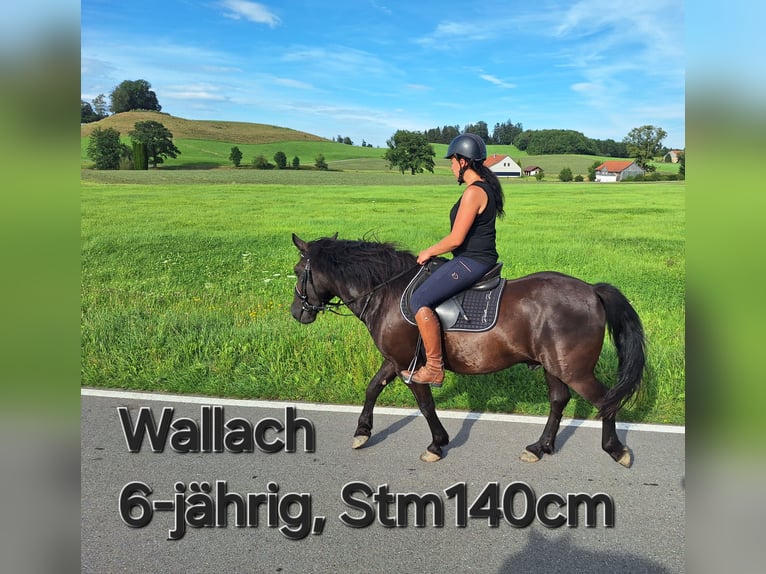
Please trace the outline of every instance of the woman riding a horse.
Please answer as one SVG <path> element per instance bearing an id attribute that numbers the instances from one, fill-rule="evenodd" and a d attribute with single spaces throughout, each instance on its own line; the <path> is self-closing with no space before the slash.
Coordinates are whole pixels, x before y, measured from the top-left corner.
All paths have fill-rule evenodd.
<path id="1" fill-rule="evenodd" d="M 465 190 L 450 211 L 451 232 L 438 242 L 418 253 L 417 262 L 425 266 L 432 258 L 452 252 L 453 258 L 436 269 L 412 295 L 410 303 L 425 349 L 426 364 L 415 372 L 404 370 L 401 374 L 404 381 L 440 387 L 445 379 L 442 355 L 442 334 L 439 320 L 434 311 L 435 306 L 472 285 L 497 263 L 495 220 L 504 215 L 504 195 L 500 182 L 493 172 L 483 164 L 487 156 L 485 143 L 477 134 L 465 133 L 453 138 L 445 157 L 451 160 L 451 168 L 459 184 L 466 184 Z"/>

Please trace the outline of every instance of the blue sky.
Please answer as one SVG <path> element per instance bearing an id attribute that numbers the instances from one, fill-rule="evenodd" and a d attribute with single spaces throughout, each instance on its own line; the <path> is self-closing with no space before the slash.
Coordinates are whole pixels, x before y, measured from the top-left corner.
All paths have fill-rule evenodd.
<path id="1" fill-rule="evenodd" d="M 499 122 L 521 123 L 525 129 L 575 129 L 592 138 L 622 140 L 632 128 L 650 123 L 667 130 L 666 147 L 685 148 L 685 37 L 683 3 L 676 0 L 615 1 L 599 0 L 546 0 L 522 3 L 491 1 L 472 3 L 455 1 L 343 0 L 330 1 L 163 0 L 159 2 L 84 0 L 81 5 L 81 97 L 89 101 L 101 93 L 107 95 L 123 80 L 145 79 L 151 83 L 164 112 L 185 118 L 255 122 L 289 127 L 330 138 L 340 135 L 382 147 L 397 129 L 423 130 L 439 126 L 486 122 L 491 130 Z"/>

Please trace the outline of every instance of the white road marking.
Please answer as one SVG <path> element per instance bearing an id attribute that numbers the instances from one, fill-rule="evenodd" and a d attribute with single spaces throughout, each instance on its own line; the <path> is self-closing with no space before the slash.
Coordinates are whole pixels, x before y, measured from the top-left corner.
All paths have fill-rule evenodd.
<path id="1" fill-rule="evenodd" d="M 277 401 L 238 399 L 201 396 L 90 388 L 81 388 L 81 396 L 124 399 L 124 400 L 165 402 L 282 409 L 289 406 L 308 411 L 360 413 L 362 406 L 342 405 L 289 401 Z M 547 417 L 508 414 L 439 410 L 437 415 L 443 419 L 475 420 L 544 425 Z M 685 434 L 685 426 L 624 422 L 616 422 L 617 429 L 622 430 L 679 434 Z M 420 410 L 380 406 L 375 408 L 375 413 L 399 416 L 420 416 Z M 563 418 L 561 422 L 561 427 L 601 428 L 601 421 Z"/>

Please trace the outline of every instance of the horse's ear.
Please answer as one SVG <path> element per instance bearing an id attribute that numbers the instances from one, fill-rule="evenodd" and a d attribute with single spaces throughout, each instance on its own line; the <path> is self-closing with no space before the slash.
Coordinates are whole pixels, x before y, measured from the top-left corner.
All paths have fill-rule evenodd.
<path id="1" fill-rule="evenodd" d="M 294 244 L 298 249 L 302 253 L 306 253 L 308 250 L 308 244 L 297 236 L 294 232 L 292 235 L 292 240 Z"/>
<path id="2" fill-rule="evenodd" d="M 331 239 L 336 240 L 337 240 L 338 236 L 338 232 L 336 232 L 332 237 Z"/>

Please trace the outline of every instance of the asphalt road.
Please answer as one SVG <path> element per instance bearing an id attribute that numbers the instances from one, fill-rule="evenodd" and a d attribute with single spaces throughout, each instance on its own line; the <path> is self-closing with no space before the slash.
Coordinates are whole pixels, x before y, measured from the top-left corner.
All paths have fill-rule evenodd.
<path id="1" fill-rule="evenodd" d="M 683 429 L 620 425 L 618 435 L 635 453 L 632 469 L 623 468 L 600 450 L 600 430 L 575 421 L 561 428 L 556 453 L 535 464 L 522 463 L 517 455 L 543 431 L 539 419 L 440 412 L 452 440 L 442 461 L 428 464 L 418 458 L 431 439 L 425 421 L 415 410 L 377 409 L 372 438 L 363 450 L 349 448 L 360 408 L 120 393 L 83 389 L 81 423 L 81 571 L 103 572 L 416 573 L 478 572 L 482 573 L 685 572 L 685 437 Z M 247 420 L 268 451 L 238 452 L 233 441 L 224 452 L 184 452 L 203 419 L 203 406 L 222 405 L 224 420 L 241 418 L 227 439 L 244 437 Z M 130 452 L 126 436 L 133 433 L 141 406 L 159 425 L 164 407 L 173 407 L 172 420 L 187 417 L 170 428 L 162 452 L 153 452 L 147 436 L 138 452 Z M 294 406 L 296 416 L 309 422 L 316 442 L 313 452 L 307 452 L 305 441 L 312 431 L 296 430 L 296 452 L 286 452 L 287 429 L 277 434 L 274 423 L 286 423 L 286 405 Z M 594 501 L 601 492 L 594 527 L 587 527 L 587 505 L 568 501 L 569 493 L 579 493 Z M 547 494 L 552 503 L 542 516 L 523 501 L 537 502 Z M 418 499 L 429 500 L 419 528 L 415 508 Z M 117 407 L 127 407 L 130 423 L 125 431 Z M 577 526 L 543 524 L 565 521 L 572 513 L 578 516 Z M 613 509 L 614 526 L 605 526 L 609 506 Z M 244 525 L 237 526 L 237 504 L 241 504 Z M 486 514 L 493 508 L 497 526 L 491 526 Z M 141 526 L 140 505 L 151 521 Z M 241 495 L 241 502 L 215 503 Z M 217 441 L 213 423 L 210 446 Z"/>

